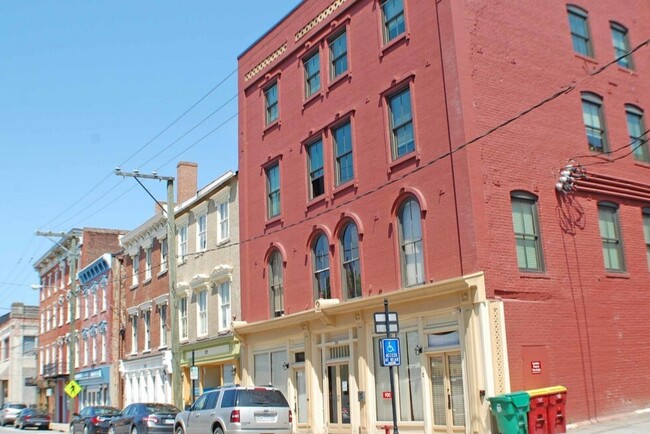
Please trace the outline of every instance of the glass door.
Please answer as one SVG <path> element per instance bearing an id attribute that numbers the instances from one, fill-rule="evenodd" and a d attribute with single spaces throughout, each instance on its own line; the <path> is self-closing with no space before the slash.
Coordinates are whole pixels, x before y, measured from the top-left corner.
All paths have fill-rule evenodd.
<path id="1" fill-rule="evenodd" d="M 296 400 L 294 408 L 294 411 L 296 418 L 298 424 L 307 424 L 308 406 L 305 372 L 304 369 L 300 368 L 295 370 L 294 376 L 296 392 Z"/>
<path id="2" fill-rule="evenodd" d="M 433 398 L 433 405 L 434 425 L 436 428 L 436 432 L 443 432 L 450 433 L 465 432 L 465 410 L 464 387 L 462 371 L 462 361 L 460 353 L 454 352 L 452 353 L 445 353 L 430 357 L 430 364 Z"/>
<path id="3" fill-rule="evenodd" d="M 349 364 L 340 364 L 327 366 L 327 371 L 329 416 L 328 420 L 330 429 L 341 429 L 350 424 L 350 406 L 349 383 Z"/>

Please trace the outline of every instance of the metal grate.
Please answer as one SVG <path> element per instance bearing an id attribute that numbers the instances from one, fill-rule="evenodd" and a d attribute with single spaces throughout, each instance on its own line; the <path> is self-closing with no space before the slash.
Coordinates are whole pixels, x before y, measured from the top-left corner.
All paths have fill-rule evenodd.
<path id="1" fill-rule="evenodd" d="M 335 346 L 328 348 L 329 352 L 328 353 L 328 360 L 344 359 L 350 357 L 350 345 L 338 345 L 340 346 Z"/>

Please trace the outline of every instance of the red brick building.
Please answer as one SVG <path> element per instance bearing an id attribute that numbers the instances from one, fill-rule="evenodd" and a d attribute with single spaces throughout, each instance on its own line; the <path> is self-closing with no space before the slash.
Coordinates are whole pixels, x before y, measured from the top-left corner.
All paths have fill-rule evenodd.
<path id="1" fill-rule="evenodd" d="M 272 382 L 288 392 L 298 432 L 376 432 L 392 421 L 386 368 L 380 367 L 372 314 L 383 309 L 384 298 L 399 316 L 402 362 L 395 375 L 400 432 L 490 432 L 487 397 L 510 391 L 562 384 L 569 389 L 568 423 L 649 406 L 648 376 L 629 374 L 648 364 L 649 329 L 642 320 L 648 296 L 641 290 L 650 284 L 650 168 L 643 113 L 650 101 L 650 82 L 647 78 L 650 5 L 639 0 L 624 8 L 611 1 L 490 3 L 405 0 L 305 0 L 239 57 L 240 186 L 242 289 L 242 320 L 233 327 L 243 341 L 242 380 L 258 384 Z"/>
<path id="2" fill-rule="evenodd" d="M 63 390 L 69 379 L 69 358 L 72 321 L 75 331 L 75 379 L 83 388 L 83 392 L 73 402 L 75 411 L 91 403 L 106 405 L 119 405 L 120 399 L 116 385 L 117 343 L 117 331 L 112 327 L 115 309 L 115 292 L 119 290 L 116 286 L 119 274 L 114 268 L 113 254 L 120 251 L 118 240 L 124 231 L 110 229 L 85 228 L 73 229 L 61 241 L 42 256 L 34 265 L 41 281 L 39 311 L 40 319 L 38 353 L 38 369 L 39 403 L 52 414 L 54 422 L 68 423 L 70 401 Z M 78 259 L 76 266 L 77 286 L 74 295 L 71 290 L 70 258 L 71 241 L 73 236 L 77 238 Z M 75 315 L 73 320 L 71 302 L 75 302 Z"/>

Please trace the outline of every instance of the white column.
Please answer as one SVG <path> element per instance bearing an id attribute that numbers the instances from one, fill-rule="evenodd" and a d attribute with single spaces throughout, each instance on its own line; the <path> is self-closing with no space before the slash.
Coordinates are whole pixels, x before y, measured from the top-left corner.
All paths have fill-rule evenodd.
<path id="1" fill-rule="evenodd" d="M 152 370 L 148 370 L 147 373 L 147 384 L 148 398 L 147 396 L 148 401 L 146 402 L 156 402 L 155 396 L 156 394 L 154 380 L 154 371 Z"/>

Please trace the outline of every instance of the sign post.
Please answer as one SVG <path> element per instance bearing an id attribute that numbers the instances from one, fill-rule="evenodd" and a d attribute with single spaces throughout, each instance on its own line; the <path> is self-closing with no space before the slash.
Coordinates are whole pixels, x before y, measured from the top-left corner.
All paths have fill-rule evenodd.
<path id="1" fill-rule="evenodd" d="M 393 367 L 401 365 L 399 338 L 391 337 L 391 333 L 397 333 L 399 330 L 398 316 L 396 312 L 389 312 L 388 307 L 388 301 L 385 297 L 384 302 L 384 312 L 376 312 L 374 315 L 376 333 L 386 333 L 386 338 L 380 339 L 380 366 L 389 367 L 389 376 L 391 392 L 390 391 L 393 419 L 393 434 L 399 434 L 397 422 L 396 402 L 395 399 Z"/>

